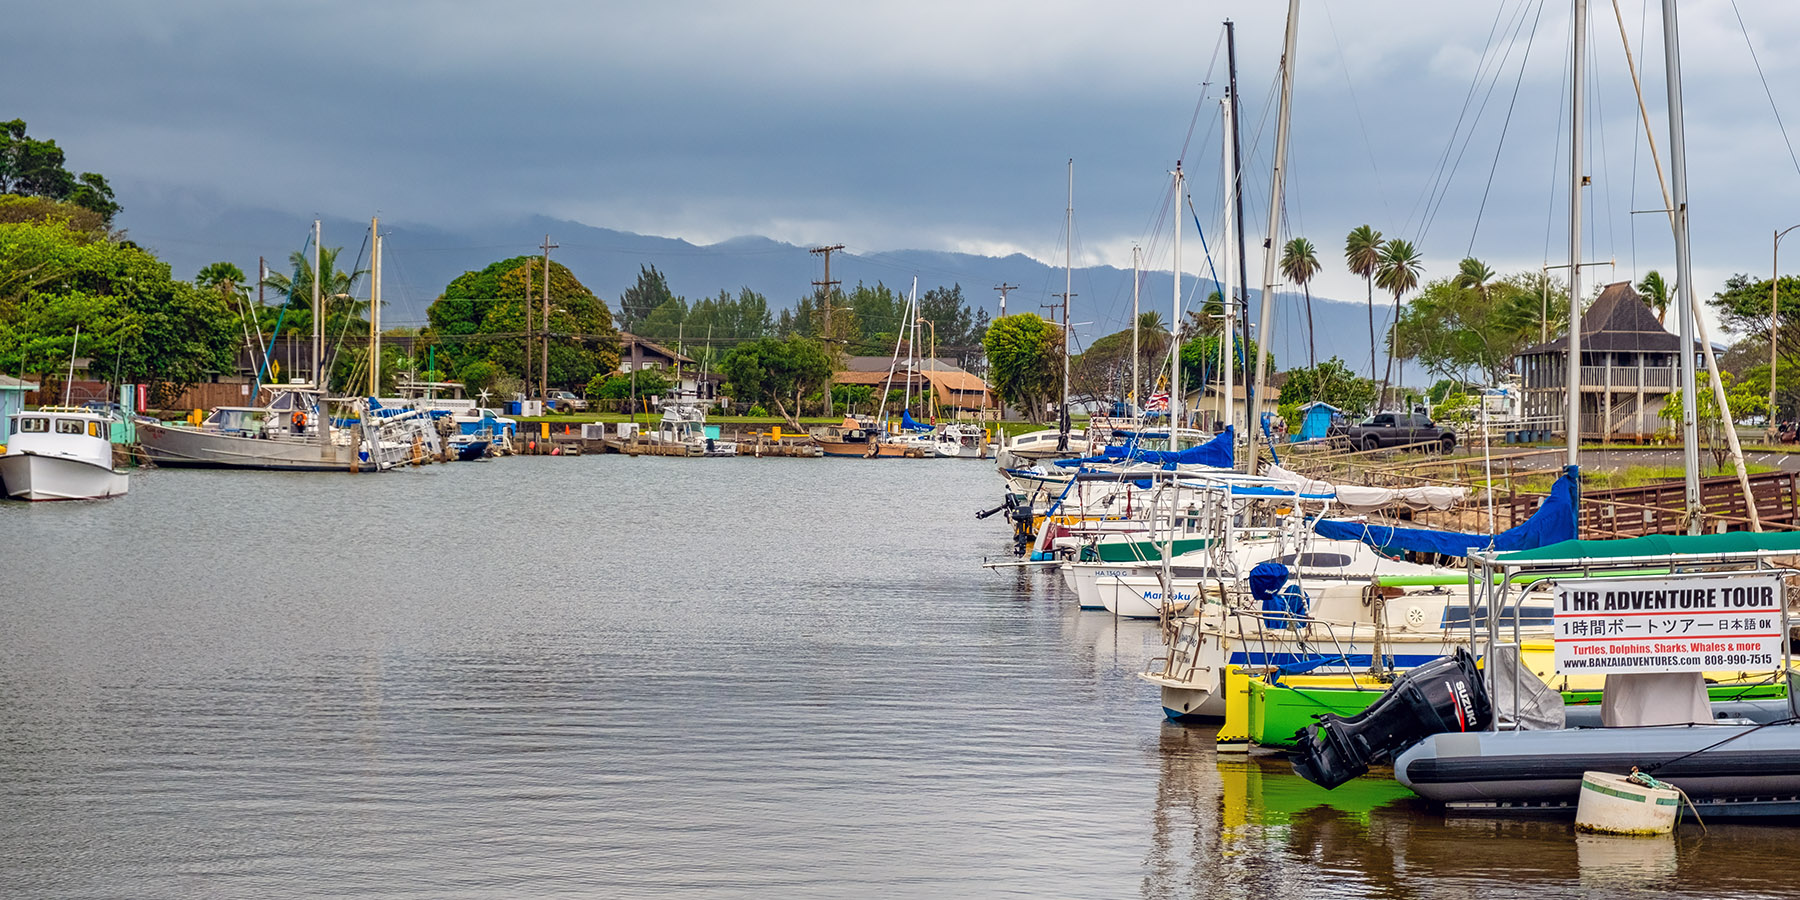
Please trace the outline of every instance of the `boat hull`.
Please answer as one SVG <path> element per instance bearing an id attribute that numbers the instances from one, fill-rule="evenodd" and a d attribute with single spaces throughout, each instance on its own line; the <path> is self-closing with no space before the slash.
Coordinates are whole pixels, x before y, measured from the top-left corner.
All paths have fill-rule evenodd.
<path id="1" fill-rule="evenodd" d="M 1575 809 L 1583 771 L 1627 772 L 1636 766 L 1680 787 L 1704 815 L 1800 815 L 1800 724 L 1744 725 L 1657 726 L 1622 729 L 1604 728 L 1432 735 L 1399 755 L 1394 764 L 1395 779 L 1430 801 L 1467 808 L 1500 811 Z"/>
<path id="2" fill-rule="evenodd" d="M 20 500 L 37 501 L 97 499 L 124 495 L 128 492 L 129 478 L 127 473 L 87 461 L 23 451 L 0 456 L 0 484 L 4 484 L 7 496 Z"/>
<path id="3" fill-rule="evenodd" d="M 203 431 L 138 420 L 138 437 L 145 456 L 158 466 L 303 471 L 350 471 L 355 453 L 349 446 L 330 445 L 323 446 L 316 441 L 285 438 L 262 438 Z"/>

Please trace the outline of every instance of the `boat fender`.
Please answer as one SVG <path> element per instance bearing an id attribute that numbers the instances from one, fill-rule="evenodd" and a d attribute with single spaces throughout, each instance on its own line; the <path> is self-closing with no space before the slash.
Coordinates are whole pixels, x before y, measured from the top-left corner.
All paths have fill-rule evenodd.
<path id="1" fill-rule="evenodd" d="M 879 453 L 879 442 L 878 438 L 871 436 L 868 442 L 867 449 L 865 453 L 865 458 L 875 458 Z"/>

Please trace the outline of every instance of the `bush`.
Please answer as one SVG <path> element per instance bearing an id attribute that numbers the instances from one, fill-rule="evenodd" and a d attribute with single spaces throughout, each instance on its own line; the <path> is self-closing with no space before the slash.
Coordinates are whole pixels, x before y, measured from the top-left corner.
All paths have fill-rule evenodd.
<path id="1" fill-rule="evenodd" d="M 600 400 L 623 400 L 635 395 L 639 397 L 667 395 L 673 386 L 670 380 L 654 370 L 643 370 L 636 373 L 634 389 L 632 374 L 598 374 L 586 385 L 585 392 L 589 399 Z"/>
<path id="2" fill-rule="evenodd" d="M 767 417 L 769 414 L 766 408 L 761 405 L 754 405 L 748 410 L 748 415 L 752 417 Z"/>

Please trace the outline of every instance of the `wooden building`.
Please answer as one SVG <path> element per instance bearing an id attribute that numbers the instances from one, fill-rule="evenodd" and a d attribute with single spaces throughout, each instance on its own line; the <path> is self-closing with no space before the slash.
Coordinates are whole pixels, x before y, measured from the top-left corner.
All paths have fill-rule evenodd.
<path id="1" fill-rule="evenodd" d="M 1666 330 L 1628 281 L 1608 285 L 1581 318 L 1580 425 L 1584 440 L 1609 441 L 1648 441 L 1665 430 L 1666 422 L 1659 416 L 1669 395 L 1678 388 L 1679 338 Z M 1524 350 L 1517 356 L 1523 391 L 1523 415 L 1533 426 L 1566 435 L 1568 383 L 1566 331 L 1562 337 Z M 1695 357 L 1697 371 L 1704 372 L 1703 350 L 1697 342 L 1689 350 Z"/>

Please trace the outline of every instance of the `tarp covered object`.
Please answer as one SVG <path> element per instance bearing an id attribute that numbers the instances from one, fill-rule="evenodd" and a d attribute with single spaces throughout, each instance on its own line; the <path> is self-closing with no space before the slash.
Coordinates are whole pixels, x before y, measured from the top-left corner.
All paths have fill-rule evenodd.
<path id="1" fill-rule="evenodd" d="M 1553 487 L 1550 495 L 1534 514 L 1524 522 L 1497 535 L 1490 535 L 1371 525 L 1363 522 L 1323 519 L 1314 522 L 1314 532 L 1329 539 L 1358 540 L 1388 552 L 1414 551 L 1436 553 L 1449 556 L 1465 556 L 1473 549 L 1490 549 L 1503 552 L 1529 550 L 1574 539 L 1577 532 L 1575 499 L 1578 475 L 1572 466 L 1565 470 Z"/>
<path id="2" fill-rule="evenodd" d="M 1402 503 L 1414 509 L 1448 509 L 1468 497 L 1469 488 L 1433 485 L 1404 488 L 1387 488 L 1346 484 L 1338 485 L 1311 479 L 1276 465 L 1269 465 L 1263 470 L 1266 476 L 1295 484 L 1303 492 L 1313 494 L 1334 494 L 1341 505 L 1351 512 L 1364 512 L 1382 508 L 1395 503 Z"/>
<path id="3" fill-rule="evenodd" d="M 913 419 L 908 411 L 903 410 L 901 423 L 904 430 L 918 432 L 927 432 L 933 430 L 931 426 L 922 424 Z"/>

